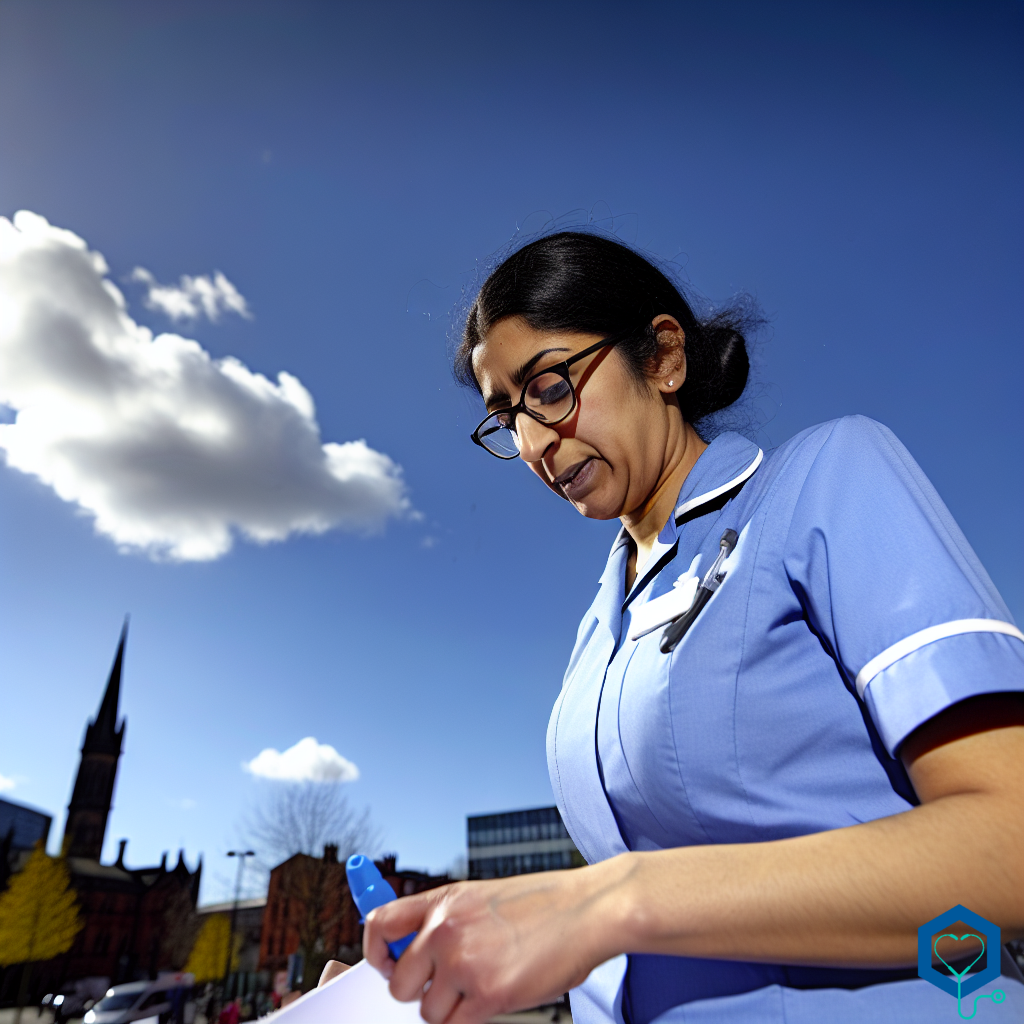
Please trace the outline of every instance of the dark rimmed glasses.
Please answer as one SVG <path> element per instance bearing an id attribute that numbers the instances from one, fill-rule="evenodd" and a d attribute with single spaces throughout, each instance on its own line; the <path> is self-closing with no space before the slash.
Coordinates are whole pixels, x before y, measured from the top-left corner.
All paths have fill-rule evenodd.
<path id="1" fill-rule="evenodd" d="M 524 413 L 540 423 L 550 426 L 560 423 L 572 414 L 577 405 L 577 396 L 568 370 L 571 365 L 602 348 L 616 345 L 630 337 L 633 332 L 602 340 L 560 363 L 554 365 L 529 378 L 524 384 L 518 405 L 491 413 L 480 423 L 471 435 L 472 440 L 494 456 L 503 459 L 513 459 L 519 457 L 520 451 L 515 425 L 518 415 Z"/>

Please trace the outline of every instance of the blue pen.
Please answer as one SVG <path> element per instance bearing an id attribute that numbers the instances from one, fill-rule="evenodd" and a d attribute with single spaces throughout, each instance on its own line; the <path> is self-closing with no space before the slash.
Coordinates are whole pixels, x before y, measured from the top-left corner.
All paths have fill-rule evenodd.
<path id="1" fill-rule="evenodd" d="M 367 917 L 372 910 L 396 899 L 396 893 L 385 880 L 372 860 L 362 855 L 356 854 L 346 860 L 346 872 L 350 891 L 363 920 Z M 396 961 L 415 937 L 415 932 L 387 944 L 392 956 Z"/>

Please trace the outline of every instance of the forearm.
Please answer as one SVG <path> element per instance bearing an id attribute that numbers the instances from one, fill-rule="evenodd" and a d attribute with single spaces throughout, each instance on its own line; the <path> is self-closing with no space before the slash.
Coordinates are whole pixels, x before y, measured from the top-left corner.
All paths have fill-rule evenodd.
<path id="1" fill-rule="evenodd" d="M 871 823 L 769 843 L 684 848 L 647 853 L 630 853 L 598 866 L 605 874 L 598 883 L 607 923 L 607 941 L 613 952 L 640 952 L 781 963 L 860 966 L 903 966 L 917 962 L 917 927 L 959 902 L 1003 927 L 1006 939 L 1024 932 L 1019 856 L 1024 840 L 1019 808 L 1000 796 L 972 793 L 953 796 Z"/>

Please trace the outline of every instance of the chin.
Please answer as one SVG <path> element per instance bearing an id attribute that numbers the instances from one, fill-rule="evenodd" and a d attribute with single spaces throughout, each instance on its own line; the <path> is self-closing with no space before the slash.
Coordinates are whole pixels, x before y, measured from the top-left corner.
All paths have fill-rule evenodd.
<path id="1" fill-rule="evenodd" d="M 587 518 L 604 521 L 618 518 L 622 512 L 618 506 L 611 507 L 606 503 L 595 500 L 595 496 L 588 495 L 585 499 L 570 502 L 580 514 Z"/>

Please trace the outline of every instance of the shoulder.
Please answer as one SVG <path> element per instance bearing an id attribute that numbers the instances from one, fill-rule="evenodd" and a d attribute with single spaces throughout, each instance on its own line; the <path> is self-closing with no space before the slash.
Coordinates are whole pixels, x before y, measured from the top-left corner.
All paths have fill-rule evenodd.
<path id="1" fill-rule="evenodd" d="M 827 421 L 805 429 L 765 455 L 767 459 L 784 461 L 796 455 L 813 458 L 826 449 L 831 453 L 866 451 L 887 451 L 903 447 L 893 432 L 883 424 L 864 415 L 856 414 Z"/>
<path id="2" fill-rule="evenodd" d="M 809 427 L 767 453 L 743 500 L 751 516 L 756 516 L 785 547 L 791 539 L 852 527 L 859 536 L 866 530 L 928 520 L 946 532 L 955 531 L 947 510 L 912 456 L 888 427 L 866 416 L 851 415 Z"/>
<path id="3" fill-rule="evenodd" d="M 777 447 L 765 453 L 765 463 L 768 476 L 785 479 L 791 487 L 803 488 L 817 481 L 828 488 L 840 483 L 844 489 L 852 487 L 857 489 L 899 481 L 913 488 L 927 482 L 917 463 L 892 431 L 882 423 L 862 415 L 849 415 L 807 428 Z"/>

